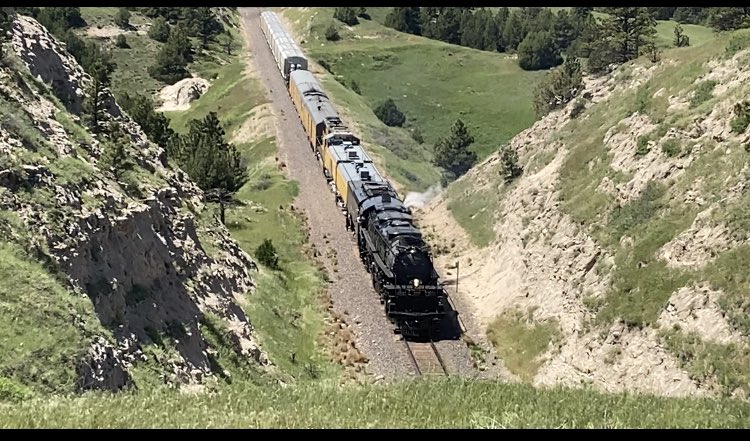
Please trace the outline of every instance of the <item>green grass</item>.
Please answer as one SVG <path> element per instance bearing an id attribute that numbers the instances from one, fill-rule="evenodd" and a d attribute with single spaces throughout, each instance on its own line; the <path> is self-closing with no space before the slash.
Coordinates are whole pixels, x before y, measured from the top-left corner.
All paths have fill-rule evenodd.
<path id="1" fill-rule="evenodd" d="M 447 192 L 448 208 L 456 220 L 469 236 L 473 244 L 479 247 L 484 247 L 492 243 L 497 238 L 494 228 L 497 211 L 500 201 L 505 193 L 506 187 L 504 186 L 499 190 L 492 184 L 480 190 L 474 189 L 474 184 L 466 179 L 463 179 L 450 186 Z M 494 182 L 498 183 L 501 181 L 498 175 Z"/>
<path id="2" fill-rule="evenodd" d="M 703 341 L 696 333 L 683 333 L 676 329 L 672 329 L 661 333 L 662 337 L 671 351 L 678 355 L 678 361 L 686 368 L 691 377 L 699 381 L 711 381 L 715 378 L 725 396 L 730 396 L 736 391 L 741 390 L 746 394 L 750 394 L 750 347 L 746 344 L 723 344 Z"/>
<path id="3" fill-rule="evenodd" d="M 266 239 L 271 239 L 279 256 L 280 272 L 262 267 L 257 282 L 258 290 L 248 298 L 246 310 L 259 336 L 261 345 L 281 371 L 301 380 L 335 376 L 339 370 L 324 357 L 325 351 L 317 343 L 324 326 L 321 292 L 323 288 L 323 277 L 316 266 L 302 250 L 306 245 L 305 226 L 297 214 L 289 209 L 298 192 L 297 183 L 287 179 L 273 161 L 278 151 L 273 137 L 247 140 L 236 145 L 249 168 L 249 180 L 235 195 L 240 204 L 226 209 L 226 225 L 231 235 L 245 251 L 254 257 L 257 247 Z M 216 79 L 208 91 L 183 112 L 166 112 L 172 127 L 179 132 L 186 132 L 189 120 L 202 118 L 212 111 L 216 111 L 225 130 L 226 138 L 231 140 L 254 108 L 267 102 L 258 79 L 245 77 L 245 62 L 235 55 L 228 64 L 215 66 Z M 213 203 L 203 215 L 218 210 Z"/>
<path id="4" fill-rule="evenodd" d="M 520 69 L 515 61 L 502 54 L 485 52 L 397 32 L 378 23 L 379 10 L 374 21 L 363 20 L 350 31 L 341 31 L 343 39 L 335 43 L 327 42 L 321 36 L 332 15 L 332 8 L 314 8 L 308 12 L 286 7 L 284 13 L 294 24 L 299 19 L 298 32 L 310 31 L 303 46 L 313 60 L 324 60 L 331 65 L 335 79 L 326 74 L 320 75 L 338 108 L 347 108 L 350 118 L 364 126 L 364 142 L 376 153 L 379 145 L 395 155 L 384 162 L 389 173 L 397 174 L 400 168 L 420 179 L 394 178 L 411 189 L 424 190 L 439 179 L 435 169 L 419 171 L 430 159 L 434 142 L 447 134 L 454 121 L 459 117 L 466 123 L 475 138 L 473 148 L 481 159 L 494 152 L 516 134 L 531 125 L 535 119 L 532 104 L 533 86 L 544 76 L 545 72 L 527 72 Z M 408 118 L 404 129 L 387 128 L 377 120 L 371 110 L 387 98 L 391 98 Z M 416 144 L 409 135 L 409 129 L 419 127 L 426 142 L 422 145 Z M 333 88 L 333 81 L 347 85 L 355 80 L 361 90 L 361 97 L 345 87 Z M 308 29 L 305 25 L 313 13 L 317 13 Z"/>
<path id="5" fill-rule="evenodd" d="M 690 46 L 699 46 L 711 41 L 717 37 L 712 29 L 701 25 L 685 24 L 681 24 L 684 34 L 689 37 Z M 674 48 L 674 28 L 678 23 L 674 21 L 670 21 L 658 20 L 656 28 L 657 33 L 655 38 L 656 46 L 664 48 Z"/>
<path id="6" fill-rule="evenodd" d="M 506 313 L 497 317 L 490 325 L 487 332 L 488 337 L 495 347 L 506 368 L 526 382 L 532 381 L 542 363 L 539 357 L 549 348 L 557 343 L 560 338 L 559 324 L 555 321 L 530 324 L 526 317 L 518 311 L 514 314 Z"/>
<path id="7" fill-rule="evenodd" d="M 411 381 L 382 386 L 355 386 L 341 387 L 326 383 L 308 384 L 284 388 L 273 386 L 258 387 L 241 383 L 217 394 L 188 395 L 159 389 L 118 395 L 94 394 L 80 399 L 62 398 L 46 401 L 30 401 L 14 405 L 0 405 L 0 427 L 17 428 L 57 427 L 84 428 L 227 428 L 568 428 L 692 428 L 747 427 L 750 416 L 750 404 L 733 400 L 672 399 L 630 394 L 602 394 L 587 390 L 552 389 L 537 390 L 528 385 L 456 379 Z"/>
<path id="8" fill-rule="evenodd" d="M 28 256 L 19 245 L 0 241 L 0 278 L 3 282 L 0 286 L 0 352 L 4 355 L 0 359 L 0 379 L 7 384 L 11 382 L 26 393 L 71 393 L 74 389 L 77 364 L 86 351 L 90 338 L 95 334 L 108 335 L 94 317 L 92 305 L 88 299 L 69 291 L 61 280 L 53 276 L 47 268 Z M 72 317 L 76 317 L 83 329 L 74 324 Z"/>
<path id="9" fill-rule="evenodd" d="M 117 97 L 123 93 L 138 93 L 152 96 L 160 91 L 166 84 L 151 77 L 148 73 L 148 69 L 154 62 L 156 56 L 164 43 L 157 42 L 146 35 L 138 34 L 134 31 L 126 31 L 125 35 L 129 48 L 119 48 L 114 45 L 114 37 L 107 39 L 103 39 L 91 37 L 109 49 L 117 66 L 111 77 L 111 89 Z M 191 36 L 191 41 L 195 50 L 194 59 L 188 66 L 188 70 L 195 73 L 201 77 L 211 80 L 214 72 L 231 58 L 224 53 L 224 49 L 217 42 L 210 42 L 207 50 L 202 49 L 197 38 Z M 113 7 L 102 7 L 96 8 L 82 7 L 81 12 L 83 17 L 90 26 L 114 26 L 114 16 L 119 8 Z M 150 19 L 136 12 L 131 11 L 130 25 L 140 26 L 150 23 Z M 236 29 L 230 29 L 230 33 L 234 39 L 234 49 L 238 50 L 241 37 Z M 81 35 L 86 35 L 86 30 L 80 30 Z"/>

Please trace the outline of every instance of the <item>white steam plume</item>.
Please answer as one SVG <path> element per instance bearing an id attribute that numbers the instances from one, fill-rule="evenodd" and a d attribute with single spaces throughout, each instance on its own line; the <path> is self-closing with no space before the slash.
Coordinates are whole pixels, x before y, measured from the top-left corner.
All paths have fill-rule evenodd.
<path id="1" fill-rule="evenodd" d="M 436 197 L 439 196 L 442 191 L 440 184 L 435 184 L 423 193 L 415 192 L 409 192 L 406 196 L 404 200 L 404 205 L 407 207 L 411 207 L 420 208 L 428 204 L 432 200 Z"/>

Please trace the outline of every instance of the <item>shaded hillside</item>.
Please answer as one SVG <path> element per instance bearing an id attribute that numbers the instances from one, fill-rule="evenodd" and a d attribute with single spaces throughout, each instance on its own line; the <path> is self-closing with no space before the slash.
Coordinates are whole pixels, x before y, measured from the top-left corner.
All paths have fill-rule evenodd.
<path id="1" fill-rule="evenodd" d="M 521 357 L 514 374 L 533 379 L 535 384 L 592 384 L 603 390 L 642 390 L 671 395 L 723 394 L 744 397 L 749 393 L 748 280 L 740 262 L 748 261 L 748 144 L 747 126 L 748 62 L 748 33 L 741 30 L 696 47 L 666 50 L 657 64 L 642 59 L 626 64 L 607 77 L 585 78 L 581 114 L 571 116 L 574 104 L 550 114 L 508 143 L 519 154 L 523 175 L 508 185 L 502 180 L 500 155 L 493 155 L 450 187 L 445 195 L 420 215 L 432 235 L 432 242 L 442 253 L 440 260 L 445 272 L 458 260 L 461 265 L 461 292 L 470 300 L 502 357 Z M 529 336 L 548 326 L 542 346 L 527 350 L 506 337 L 510 331 Z"/>

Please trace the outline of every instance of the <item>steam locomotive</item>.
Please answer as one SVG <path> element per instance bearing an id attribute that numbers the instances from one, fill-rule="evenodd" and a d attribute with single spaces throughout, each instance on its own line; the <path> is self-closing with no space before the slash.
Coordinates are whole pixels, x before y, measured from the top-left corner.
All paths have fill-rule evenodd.
<path id="1" fill-rule="evenodd" d="M 313 74 L 307 70 L 307 59 L 288 33 L 275 13 L 266 11 L 261 13 L 261 27 L 277 63 L 279 70 L 287 85 L 289 94 L 303 126 L 312 150 L 322 165 L 323 173 L 331 188 L 339 208 L 345 219 L 347 229 L 355 237 L 362 262 L 371 275 L 373 285 L 385 309 L 386 315 L 403 335 L 422 336 L 433 333 L 446 316 L 448 303 L 446 293 L 435 270 L 429 248 L 414 223 L 410 209 L 406 207 L 391 184 L 381 175 L 355 135 L 342 120 L 334 106 Z"/>

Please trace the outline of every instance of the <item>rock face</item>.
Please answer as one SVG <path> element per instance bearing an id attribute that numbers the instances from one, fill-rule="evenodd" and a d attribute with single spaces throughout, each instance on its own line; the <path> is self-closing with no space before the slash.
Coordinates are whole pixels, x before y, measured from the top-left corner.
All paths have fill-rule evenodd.
<path id="1" fill-rule="evenodd" d="M 441 274 L 448 278 L 457 261 L 461 267 L 460 297 L 473 307 L 461 314 L 474 316 L 487 328 L 500 313 L 514 310 L 533 311 L 533 322 L 555 321 L 559 325 L 563 341 L 545 351 L 541 368 L 537 371 L 533 383 L 541 386 L 590 384 L 605 391 L 635 391 L 677 396 L 711 395 L 720 390 L 715 381 L 699 378 L 685 367 L 684 359 L 669 348 L 659 331 L 674 331 L 697 334 L 702 341 L 733 345 L 739 353 L 748 354 L 748 338 L 729 321 L 718 300 L 725 294 L 703 282 L 701 272 L 722 253 L 747 243 L 743 235 L 725 225 L 727 207 L 745 198 L 748 179 L 746 158 L 724 159 L 750 141 L 750 135 L 729 132 L 732 105 L 741 95 L 734 92 L 750 74 L 750 69 L 737 60 L 747 60 L 748 51 L 743 51 L 728 60 L 708 62 L 705 67 L 713 72 L 695 80 L 716 79 L 713 109 L 698 111 L 689 106 L 691 89 L 669 96 L 664 87 L 647 95 L 673 113 L 681 112 L 675 122 L 652 120 L 647 112 L 621 111 L 635 92 L 645 90 L 645 84 L 674 66 L 674 59 L 647 66 L 635 63 L 598 78 L 585 77 L 581 99 L 588 111 L 575 118 L 601 120 L 600 134 L 581 133 L 569 128 L 572 104 L 549 114 L 509 141 L 509 147 L 517 151 L 525 174 L 506 188 L 500 177 L 500 153 L 493 154 L 458 180 L 467 189 L 450 200 L 489 197 L 503 193 L 496 207 L 492 205 L 493 238 L 486 247 L 476 247 L 451 213 L 446 193 L 416 212 L 420 223 L 438 248 L 451 244 L 450 251 L 436 259 Z M 562 168 L 580 141 L 595 138 L 594 148 L 603 147 L 604 153 L 582 162 L 582 174 L 589 173 L 590 181 L 579 189 L 594 198 L 604 195 L 612 201 L 610 206 L 623 206 L 639 199 L 650 181 L 666 187 L 664 201 L 691 209 L 689 220 L 656 246 L 651 259 L 674 271 L 692 271 L 697 285 L 678 287 L 664 298 L 662 310 L 656 302 L 656 319 L 640 329 L 616 318 L 606 323 L 596 323 L 596 309 L 589 304 L 600 302 L 613 290 L 613 275 L 640 237 L 622 236 L 619 246 L 605 244 L 596 236 L 606 227 L 613 214 L 604 210 L 586 214 L 588 225 L 571 217 L 571 208 L 564 208 L 560 190 Z M 666 153 L 677 146 L 677 154 Z"/>
<path id="2" fill-rule="evenodd" d="M 168 338 L 176 352 L 165 372 L 164 380 L 179 383 L 195 382 L 213 374 L 212 349 L 200 330 L 210 319 L 217 318 L 237 353 L 263 366 L 268 360 L 253 338 L 253 329 L 240 304 L 244 296 L 253 292 L 255 285 L 251 274 L 258 267 L 216 220 L 199 215 L 205 208 L 202 191 L 182 172 L 166 163 L 164 150 L 149 141 L 137 123 L 124 114 L 107 88 L 101 94 L 105 111 L 103 124 L 116 120 L 132 139 L 129 151 L 137 164 L 134 177 L 116 179 L 98 168 L 99 140 L 92 137 L 89 143 L 74 138 L 69 129 L 56 120 L 56 113 L 67 110 L 71 121 L 77 121 L 90 78 L 52 35 L 33 19 L 20 15 L 13 25 L 12 47 L 33 76 L 48 86 L 66 109 L 59 109 L 40 87 L 19 87 L 18 73 L 0 68 L 0 91 L 27 115 L 51 150 L 45 155 L 11 127 L 0 126 L 0 154 L 8 156 L 11 167 L 0 166 L 0 195 L 0 207 L 17 212 L 30 235 L 28 246 L 42 250 L 69 279 L 71 289 L 88 295 L 102 324 L 111 331 L 112 336 L 94 336 L 88 355 L 80 363 L 78 387 L 118 390 L 132 383 L 127 368 L 144 357 L 141 344 L 159 344 Z M 71 177 L 71 166 L 79 175 Z M 40 197 L 28 197 L 29 191 Z"/>
<path id="3" fill-rule="evenodd" d="M 186 78 L 172 85 L 164 87 L 160 93 L 160 98 L 163 104 L 156 110 L 163 111 L 172 111 L 185 110 L 189 109 L 191 102 L 199 98 L 204 94 L 210 85 L 210 82 L 204 79 L 195 77 L 197 78 Z"/>

